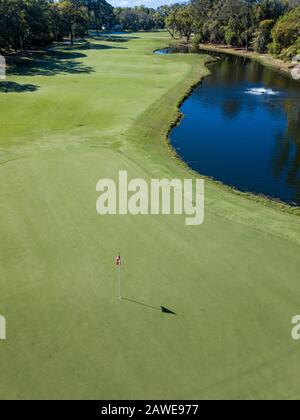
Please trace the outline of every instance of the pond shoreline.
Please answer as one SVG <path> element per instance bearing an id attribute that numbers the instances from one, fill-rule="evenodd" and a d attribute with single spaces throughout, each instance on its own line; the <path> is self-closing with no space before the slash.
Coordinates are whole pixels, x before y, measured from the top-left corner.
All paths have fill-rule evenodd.
<path id="1" fill-rule="evenodd" d="M 190 167 L 188 163 L 183 160 L 173 146 L 170 137 L 172 130 L 178 126 L 184 117 L 184 113 L 180 109 L 184 102 L 188 99 L 195 89 L 201 85 L 205 79 L 211 75 L 211 72 L 208 66 L 219 60 L 215 57 L 209 57 L 209 52 L 207 48 L 202 48 L 207 50 L 208 59 L 205 63 L 208 70 L 208 73 L 200 78 L 196 83 L 193 83 L 183 96 L 180 97 L 176 105 L 177 107 L 177 117 L 170 126 L 167 135 L 166 141 L 172 154 L 180 163 L 184 167 L 199 177 L 199 176 L 231 192 L 267 206 L 293 215 L 299 217 L 300 215 L 300 206 L 290 204 L 279 199 L 262 194 L 239 190 L 239 189 L 233 186 L 229 185 L 210 176 L 204 175 Z M 258 55 L 255 57 L 250 51 L 248 56 L 241 51 L 237 51 L 219 48 L 211 46 L 211 51 L 220 52 L 231 55 L 236 55 L 242 57 L 246 57 L 257 61 L 265 67 L 271 67 L 280 71 L 280 67 L 266 62 L 259 59 Z M 287 68 L 284 72 L 287 77 L 288 73 L 292 77 L 289 70 L 288 72 Z M 200 44 L 202 45 L 207 47 L 207 44 Z"/>

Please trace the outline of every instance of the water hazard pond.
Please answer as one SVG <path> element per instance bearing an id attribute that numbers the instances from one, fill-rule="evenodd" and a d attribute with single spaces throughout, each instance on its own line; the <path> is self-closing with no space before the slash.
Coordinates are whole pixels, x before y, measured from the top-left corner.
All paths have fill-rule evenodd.
<path id="1" fill-rule="evenodd" d="M 209 65 L 212 74 L 197 88 L 183 104 L 181 108 L 184 117 L 178 126 L 171 131 L 170 139 L 179 156 L 193 169 L 204 175 L 208 176 L 240 190 L 264 195 L 290 203 L 300 205 L 300 83 L 277 71 L 266 67 L 250 59 L 223 54 L 220 61 Z"/>

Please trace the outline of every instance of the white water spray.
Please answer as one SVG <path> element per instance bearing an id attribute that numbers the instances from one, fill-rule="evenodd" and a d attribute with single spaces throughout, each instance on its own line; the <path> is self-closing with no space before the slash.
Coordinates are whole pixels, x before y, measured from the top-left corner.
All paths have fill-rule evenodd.
<path id="1" fill-rule="evenodd" d="M 280 92 L 273 91 L 272 89 L 262 88 L 250 88 L 252 89 L 247 89 L 246 92 L 248 94 L 259 96 L 267 95 L 271 96 L 275 96 L 280 94 Z"/>

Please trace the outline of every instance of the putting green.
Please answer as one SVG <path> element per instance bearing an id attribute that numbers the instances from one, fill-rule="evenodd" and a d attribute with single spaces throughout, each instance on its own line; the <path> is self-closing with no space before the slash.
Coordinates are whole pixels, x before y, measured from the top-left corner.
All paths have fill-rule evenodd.
<path id="1" fill-rule="evenodd" d="M 168 129 L 177 116 L 177 103 L 192 85 L 207 73 L 205 57 L 194 55 L 154 56 L 152 51 L 170 42 L 166 34 L 136 34 L 122 38 L 77 45 L 74 49 L 60 47 L 48 54 L 33 57 L 12 70 L 5 88 L 11 93 L 0 92 L 0 233 L 0 312 L 7 320 L 7 341 L 0 341 L 0 397 L 4 399 L 19 398 L 116 399 L 299 398 L 300 343 L 291 339 L 291 318 L 300 312 L 300 236 L 299 217 L 250 198 L 240 195 L 210 181 L 206 181 L 206 216 L 204 226 L 185 227 L 184 216 L 99 216 L 96 212 L 96 183 L 101 177 L 117 179 L 119 170 L 127 170 L 130 177 L 151 178 L 195 176 L 172 156 L 164 139 Z M 123 255 L 122 278 L 124 296 L 154 307 L 162 305 L 176 312 L 176 317 L 127 300 L 117 301 L 117 275 L 113 260 L 118 251 Z"/>

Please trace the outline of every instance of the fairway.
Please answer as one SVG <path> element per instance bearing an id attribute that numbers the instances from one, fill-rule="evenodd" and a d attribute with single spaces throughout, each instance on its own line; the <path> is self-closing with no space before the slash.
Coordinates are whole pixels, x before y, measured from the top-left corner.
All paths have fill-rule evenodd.
<path id="1" fill-rule="evenodd" d="M 299 399 L 300 343 L 291 338 L 292 317 L 300 312 L 300 225 L 297 213 L 257 198 L 244 196 L 210 180 L 205 184 L 205 221 L 202 226 L 186 227 L 183 216 L 99 216 L 96 211 L 96 184 L 100 178 L 118 179 L 119 170 L 126 170 L 131 178 L 193 178 L 197 176 L 175 157 L 166 141 L 167 132 L 178 116 L 178 105 L 193 85 L 208 73 L 206 56 L 190 54 L 154 55 L 153 51 L 168 45 L 170 40 L 165 32 L 105 37 L 78 43 L 72 48 L 67 45 L 54 47 L 46 53 L 33 54 L 10 69 L 5 88 L 0 90 L 0 312 L 7 320 L 7 341 L 0 341 L 0 399 L 258 399 Z M 123 294 L 132 300 L 118 300 L 117 274 L 114 259 L 119 251 L 123 256 L 122 275 Z M 175 312 L 176 316 L 155 311 L 152 307 L 163 306 Z"/>

